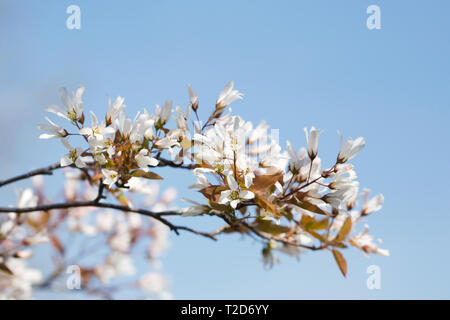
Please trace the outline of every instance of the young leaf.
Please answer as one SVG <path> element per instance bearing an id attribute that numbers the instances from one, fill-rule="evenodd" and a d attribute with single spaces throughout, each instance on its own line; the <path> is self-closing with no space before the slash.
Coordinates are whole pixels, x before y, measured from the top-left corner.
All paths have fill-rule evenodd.
<path id="1" fill-rule="evenodd" d="M 292 202 L 292 201 L 290 202 L 297 206 L 308 211 L 323 215 L 332 216 L 330 213 L 318 207 L 318 206 L 306 201 L 298 201 Z"/>
<path id="2" fill-rule="evenodd" d="M 338 242 L 340 242 L 346 239 L 352 228 L 352 221 L 350 217 L 347 217 L 337 236 L 336 237 L 335 241 Z"/>
<path id="3" fill-rule="evenodd" d="M 346 277 L 347 269 L 347 263 L 344 257 L 341 252 L 335 249 L 332 249 L 332 251 L 334 258 L 336 261 L 340 270 L 344 276 L 345 277 Z"/>
<path id="4" fill-rule="evenodd" d="M 217 203 L 220 197 L 220 193 L 228 188 L 225 187 L 227 186 L 219 185 L 213 185 L 215 186 L 210 186 L 202 189 L 198 191 L 201 193 L 208 199 L 213 202 L 215 202 Z"/>
<path id="5" fill-rule="evenodd" d="M 273 221 L 262 220 L 258 220 L 257 229 L 266 233 L 269 233 L 275 235 L 280 235 L 278 234 L 286 233 L 290 231 L 290 228 L 285 226 L 278 225 L 272 222 Z"/>
<path id="6" fill-rule="evenodd" d="M 316 230 L 320 230 L 325 229 L 328 227 L 329 223 L 329 218 L 325 218 L 321 220 L 314 220 L 306 224 L 305 226 L 307 229 Z"/>
<path id="7" fill-rule="evenodd" d="M 61 243 L 59 239 L 54 235 L 53 234 L 50 238 L 52 245 L 57 249 L 60 254 L 63 254 L 64 252 L 64 248 Z"/>
<path id="8" fill-rule="evenodd" d="M 268 188 L 269 186 L 274 185 L 277 181 L 281 179 L 283 175 L 282 174 L 281 172 L 276 172 L 278 173 L 267 175 L 258 175 L 254 178 L 252 187 L 257 190 L 264 190 Z"/>
<path id="9" fill-rule="evenodd" d="M 141 170 L 136 170 L 138 171 L 134 171 L 131 175 L 134 177 L 140 177 L 153 180 L 163 180 L 163 178 L 157 174 L 153 172 L 148 172 Z"/>
<path id="10" fill-rule="evenodd" d="M 275 214 L 273 215 L 279 216 L 279 213 L 275 205 L 270 201 L 263 195 L 260 193 L 255 193 L 255 200 L 258 205 L 259 206 L 265 210 L 269 212 Z"/>

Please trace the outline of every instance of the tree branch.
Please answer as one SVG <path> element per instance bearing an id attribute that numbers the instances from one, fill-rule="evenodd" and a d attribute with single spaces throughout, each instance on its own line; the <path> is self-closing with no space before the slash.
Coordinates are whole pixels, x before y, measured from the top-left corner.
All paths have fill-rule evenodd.
<path id="1" fill-rule="evenodd" d="M 19 175 L 5 180 L 0 180 L 0 187 L 22 180 L 30 178 L 34 176 L 41 175 L 52 175 L 54 170 L 63 168 L 60 163 L 56 163 L 45 167 L 33 170 L 24 174 Z M 196 166 L 192 164 L 190 165 L 177 164 L 173 161 L 158 157 L 159 161 L 158 167 L 165 167 L 169 166 L 169 167 L 185 169 L 190 170 L 194 169 Z M 79 170 L 83 171 L 90 181 L 90 176 L 88 172 L 89 168 L 77 168 L 74 164 L 69 167 L 80 169 Z"/>
<path id="2" fill-rule="evenodd" d="M 60 169 L 61 168 L 60 163 L 55 163 L 55 164 L 42 168 L 30 171 L 30 172 L 20 175 L 1 181 L 0 182 L 0 187 L 2 187 L 8 184 L 33 177 L 33 176 L 42 175 L 52 175 L 54 170 Z"/>
<path id="3" fill-rule="evenodd" d="M 176 211 L 169 211 L 155 212 L 143 209 L 136 209 L 121 205 L 98 202 L 97 198 L 91 201 L 78 201 L 66 203 L 57 203 L 24 208 L 10 207 L 0 207 L 0 213 L 8 213 L 12 212 L 19 213 L 25 213 L 43 211 L 49 211 L 59 209 L 66 209 L 84 207 L 107 208 L 127 212 L 132 212 L 151 217 L 163 223 L 178 235 L 179 235 L 178 230 L 182 230 L 209 238 L 213 240 L 217 240 L 213 235 L 192 229 L 188 227 L 175 225 L 168 221 L 164 216 L 178 216 L 181 214 Z"/>

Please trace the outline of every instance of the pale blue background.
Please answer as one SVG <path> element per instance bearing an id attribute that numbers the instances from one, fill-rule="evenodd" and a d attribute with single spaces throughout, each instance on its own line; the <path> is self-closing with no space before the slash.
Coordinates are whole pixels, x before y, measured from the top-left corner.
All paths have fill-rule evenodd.
<path id="1" fill-rule="evenodd" d="M 449 196 L 450 42 L 450 3 L 446 1 L 381 1 L 377 0 L 327 1 L 1 1 L 0 6 L 0 122 L 2 164 L 0 171 L 2 177 L 55 162 L 64 150 L 56 141 L 39 141 L 36 125 L 44 115 L 43 109 L 47 104 L 58 102 L 57 89 L 63 85 L 73 89 L 80 84 L 86 85 L 85 106 L 98 112 L 106 109 L 106 95 L 123 95 L 131 113 L 169 98 L 184 107 L 187 101 L 187 83 L 191 84 L 200 96 L 200 114 L 206 118 L 222 86 L 232 78 L 246 99 L 233 105 L 234 111 L 255 122 L 266 119 L 273 128 L 279 128 L 282 141 L 289 139 L 298 147 L 304 144 L 302 127 L 314 125 L 325 130 L 319 143 L 323 160 L 333 161 L 338 149 L 338 128 L 347 136 L 365 136 L 367 147 L 354 162 L 362 185 L 385 195 L 385 208 L 370 218 L 373 234 L 383 239 L 392 254 L 390 258 L 374 256 L 368 259 L 360 252 L 352 249 L 345 252 L 349 265 L 348 279 L 342 278 L 329 252 L 309 253 L 299 262 L 282 255 L 282 264 L 269 271 L 264 270 L 260 261 L 260 245 L 238 236 L 223 236 L 217 243 L 187 234 L 171 237 L 172 245 L 164 261 L 165 270 L 173 280 L 172 291 L 176 298 L 389 298 L 450 298 L 449 253 L 448 228 L 450 224 Z M 66 28 L 66 6 L 77 3 L 82 9 L 82 29 L 71 31 Z M 366 287 L 366 268 L 373 264 L 380 265 L 382 273 L 382 290 L 369 291 Z M 380 5 L 382 14 L 382 30 L 366 29 L 366 8 L 372 4 Z M 190 173 L 164 173 L 168 180 L 163 185 L 177 185 L 181 190 L 194 181 Z M 206 218 L 194 218 L 191 224 L 206 231 L 215 226 Z M 12 188 L 2 190 L 1 199 L 4 205 L 13 203 Z M 55 188 L 61 181 L 52 181 Z"/>

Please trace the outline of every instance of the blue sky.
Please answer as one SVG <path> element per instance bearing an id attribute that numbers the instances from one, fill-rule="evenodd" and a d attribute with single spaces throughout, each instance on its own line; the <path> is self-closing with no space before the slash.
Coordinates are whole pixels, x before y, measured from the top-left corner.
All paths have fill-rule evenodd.
<path id="1" fill-rule="evenodd" d="M 354 162 L 362 186 L 385 195 L 385 207 L 369 220 L 373 235 L 383 238 L 383 246 L 391 250 L 391 257 L 367 257 L 353 249 L 345 252 L 349 265 L 348 279 L 341 277 L 329 252 L 308 253 L 299 261 L 282 256 L 282 263 L 270 271 L 265 271 L 260 261 L 260 244 L 235 236 L 225 236 L 217 243 L 186 234 L 171 237 L 172 245 L 164 261 L 164 269 L 172 278 L 172 291 L 176 298 L 388 298 L 450 298 L 448 231 L 450 211 L 446 202 L 449 193 L 450 83 L 449 1 L 382 1 L 378 0 L 318 1 L 104 1 L 1 1 L 0 5 L 0 96 L 2 100 L 0 134 L 7 138 L 2 141 L 2 177 L 55 162 L 64 150 L 57 142 L 39 141 L 36 125 L 44 116 L 43 108 L 50 103 L 57 103 L 57 91 L 60 86 L 74 88 L 83 83 L 86 87 L 85 108 L 100 112 L 106 108 L 106 96 L 124 96 L 131 114 L 171 97 L 177 105 L 185 106 L 187 102 L 187 83 L 191 84 L 200 97 L 200 114 L 206 117 L 224 84 L 232 79 L 246 98 L 233 106 L 234 112 L 256 123 L 265 118 L 272 128 L 279 128 L 281 141 L 288 139 L 297 147 L 304 145 L 303 127 L 312 125 L 323 129 L 319 150 L 325 162 L 332 162 L 338 150 L 338 128 L 347 136 L 365 136 L 368 145 Z M 190 174 L 166 171 L 163 186 L 177 185 L 181 190 L 195 180 Z M 366 268 L 373 264 L 379 265 L 382 273 L 382 290 L 366 289 Z M 81 7 L 81 30 L 67 30 L 65 9 L 73 3 Z M 373 3 L 381 7 L 381 30 L 366 29 L 366 8 Z M 206 230 L 215 224 L 195 217 L 190 224 Z M 10 187 L 1 191 L 0 200 L 11 204 L 12 191 Z"/>

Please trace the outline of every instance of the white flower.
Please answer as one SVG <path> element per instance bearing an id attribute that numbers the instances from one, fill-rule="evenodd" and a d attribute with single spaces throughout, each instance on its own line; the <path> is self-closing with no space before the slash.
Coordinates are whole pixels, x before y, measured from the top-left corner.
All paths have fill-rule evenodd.
<path id="1" fill-rule="evenodd" d="M 378 211 L 382 208 L 384 201 L 384 195 L 380 194 L 374 197 L 369 200 L 368 197 L 370 193 L 370 189 L 365 189 L 363 192 L 364 201 L 362 207 L 362 214 L 363 216 L 368 215 L 374 212 Z"/>
<path id="2" fill-rule="evenodd" d="M 309 162 L 307 158 L 307 152 L 305 148 L 301 148 L 298 152 L 299 153 L 295 152 L 290 142 L 288 140 L 287 143 L 287 151 L 289 156 L 290 162 L 289 161 L 290 170 L 294 172 L 298 172 L 301 168 L 306 166 Z"/>
<path id="3" fill-rule="evenodd" d="M 158 148 L 163 149 L 169 149 L 173 147 L 179 147 L 180 145 L 178 141 L 180 133 L 180 131 L 178 130 L 171 130 L 165 137 L 155 142 L 155 144 Z"/>
<path id="4" fill-rule="evenodd" d="M 198 97 L 190 85 L 188 85 L 189 99 L 190 97 L 190 104 L 193 110 L 196 111 L 198 109 L 198 105 L 199 101 L 198 102 Z"/>
<path id="5" fill-rule="evenodd" d="M 86 165 L 87 157 L 82 157 L 81 154 L 83 153 L 83 149 L 80 147 L 76 148 L 73 148 L 65 138 L 60 139 L 64 145 L 70 152 L 61 158 L 60 163 L 62 167 L 68 166 L 72 164 L 76 164 L 74 165 L 79 168 L 83 168 L 87 166 Z"/>
<path id="6" fill-rule="evenodd" d="M 239 203 L 243 200 L 249 200 L 254 198 L 254 193 L 248 190 L 240 190 L 239 186 L 235 179 L 230 175 L 227 178 L 227 183 L 231 190 L 222 191 L 220 196 L 219 203 L 222 204 L 230 204 L 232 208 L 236 208 Z"/>
<path id="7" fill-rule="evenodd" d="M 5 262 L 8 268 L 13 271 L 13 275 L 7 275 L 3 273 L 0 273 L 0 288 L 2 288 L 0 295 L 0 300 L 13 299 L 11 300 L 26 299 L 32 299 L 33 286 L 42 281 L 42 274 L 39 270 L 30 268 L 27 266 L 25 260 L 16 258 L 10 258 Z"/>
<path id="8" fill-rule="evenodd" d="M 186 201 L 194 205 L 194 206 L 183 208 L 179 211 L 181 212 L 183 217 L 193 216 L 201 214 L 208 213 L 211 209 L 209 206 L 200 204 L 200 203 L 193 201 L 189 199 L 183 198 L 182 200 Z"/>
<path id="9" fill-rule="evenodd" d="M 363 250 L 366 254 L 371 253 L 379 254 L 384 256 L 388 256 L 390 255 L 389 250 L 379 248 L 377 244 L 373 243 L 374 238 L 370 235 L 368 234 L 369 230 L 369 229 L 368 225 L 365 225 L 365 227 L 363 231 L 362 231 L 350 240 L 350 241 L 354 246 Z"/>
<path id="10" fill-rule="evenodd" d="M 129 137 L 132 129 L 132 123 L 131 119 L 127 118 L 124 112 L 123 111 L 119 113 L 119 118 L 115 120 L 115 127 L 122 137 Z"/>
<path id="11" fill-rule="evenodd" d="M 93 138 L 97 140 L 102 141 L 105 139 L 105 135 L 114 133 L 115 132 L 114 128 L 110 127 L 106 127 L 106 125 L 103 121 L 99 124 L 96 116 L 91 110 L 90 114 L 92 123 L 92 127 L 90 128 L 86 127 L 79 130 L 79 133 L 83 135 L 87 135 L 89 138 Z"/>
<path id="12" fill-rule="evenodd" d="M 258 163 L 252 162 L 249 158 L 241 156 L 237 159 L 236 163 L 237 167 L 238 168 L 243 172 L 244 176 L 244 184 L 246 188 L 248 188 L 253 184 L 253 180 L 255 177 L 254 169 L 255 171 L 258 167 Z"/>
<path id="13" fill-rule="evenodd" d="M 19 191 L 17 203 L 17 207 L 20 208 L 34 207 L 37 205 L 38 201 L 38 197 L 34 194 L 32 189 L 31 188 L 27 188 L 27 189 Z"/>
<path id="14" fill-rule="evenodd" d="M 312 126 L 308 136 L 308 132 L 307 128 L 304 128 L 304 130 L 306 138 L 308 150 L 308 154 L 310 158 L 310 159 L 314 159 L 317 155 L 318 149 L 318 143 L 320 134 L 320 130 L 314 128 L 316 127 Z"/>
<path id="15" fill-rule="evenodd" d="M 131 177 L 128 181 L 126 185 L 128 187 L 131 192 L 133 192 L 145 195 L 149 198 L 155 198 L 157 195 L 159 191 L 159 186 L 156 182 L 149 183 L 148 180 L 140 178 L 135 177 Z"/>
<path id="16" fill-rule="evenodd" d="M 70 96 L 66 88 L 60 88 L 59 92 L 61 101 L 64 106 L 66 110 L 63 109 L 56 105 L 51 105 L 45 108 L 45 111 L 53 113 L 63 118 L 67 119 L 71 121 L 80 121 L 83 116 L 83 108 L 82 97 L 85 90 L 85 86 L 80 86 L 75 93 L 73 91 Z"/>
<path id="17" fill-rule="evenodd" d="M 166 287 L 168 286 L 168 282 L 166 278 L 162 275 L 158 273 L 152 272 L 150 272 L 141 277 L 138 283 L 139 287 L 144 290 L 150 294 L 161 294 L 166 291 Z"/>
<path id="18" fill-rule="evenodd" d="M 66 137 L 68 134 L 66 130 L 62 127 L 58 125 L 53 122 L 47 117 L 44 118 L 50 123 L 50 125 L 46 124 L 40 124 L 39 123 L 38 128 L 43 131 L 47 131 L 49 133 L 44 133 L 39 136 L 39 140 L 40 139 L 61 138 Z"/>
<path id="19" fill-rule="evenodd" d="M 180 209 L 180 213 L 181 212 L 183 217 L 195 216 L 196 215 L 203 214 L 209 212 L 210 208 L 208 206 L 199 204 L 199 205 L 184 208 Z"/>
<path id="20" fill-rule="evenodd" d="M 238 99 L 242 99 L 244 95 L 237 90 L 233 90 L 234 82 L 230 80 L 222 90 L 216 103 L 216 108 L 221 109 L 225 108 L 225 107 L 233 102 Z"/>
<path id="21" fill-rule="evenodd" d="M 195 188 L 203 189 L 211 185 L 208 180 L 204 173 L 214 173 L 215 171 L 211 169 L 203 168 L 196 168 L 193 170 L 193 174 L 197 176 L 197 183 L 189 186 L 190 189 Z"/>
<path id="22" fill-rule="evenodd" d="M 114 215 L 112 212 L 108 211 L 100 211 L 97 215 L 97 227 L 98 227 L 100 231 L 107 233 L 111 230 L 114 224 L 115 218 L 114 220 Z"/>
<path id="23" fill-rule="evenodd" d="M 111 186 L 118 181 L 118 174 L 116 171 L 108 169 L 102 169 L 103 179 L 103 184 L 108 185 L 109 187 L 113 187 Z"/>
<path id="24" fill-rule="evenodd" d="M 257 142 L 258 141 L 267 137 L 267 132 L 269 128 L 269 127 L 265 121 L 263 120 L 252 132 L 248 140 L 249 144 L 252 144 Z"/>
<path id="25" fill-rule="evenodd" d="M 119 96 L 118 96 L 115 101 L 111 105 L 111 100 L 108 96 L 108 102 L 109 108 L 106 114 L 106 120 L 108 124 L 110 124 L 114 122 L 121 111 L 126 107 L 123 103 L 125 99 Z"/>
<path id="26" fill-rule="evenodd" d="M 161 109 L 159 105 L 156 105 L 155 112 L 155 114 L 158 118 L 158 122 L 161 126 L 165 124 L 169 120 L 172 113 L 173 112 L 172 107 L 172 101 L 167 99 L 163 107 Z"/>
<path id="27" fill-rule="evenodd" d="M 128 254 L 123 253 L 115 251 L 107 259 L 106 264 L 97 266 L 95 269 L 97 275 L 103 283 L 108 283 L 110 280 L 112 278 L 124 275 L 133 275 L 136 271 L 131 258 Z"/>
<path id="28" fill-rule="evenodd" d="M 268 168 L 271 167 L 277 168 L 279 170 L 284 170 L 286 166 L 288 161 L 288 157 L 286 152 L 281 153 L 281 147 L 276 143 L 272 142 L 266 156 L 261 160 L 261 166 Z"/>
<path id="29" fill-rule="evenodd" d="M 351 138 L 348 139 L 344 145 L 342 145 L 343 138 L 342 134 L 338 131 L 339 137 L 340 135 L 341 146 L 340 151 L 338 155 L 337 162 L 339 163 L 343 163 L 348 161 L 355 157 L 365 145 L 365 141 L 363 137 L 360 137 L 355 140 Z"/>
<path id="30" fill-rule="evenodd" d="M 348 184 L 344 186 L 341 187 L 341 189 L 335 191 L 327 194 L 322 197 L 322 200 L 329 204 L 333 207 L 338 209 L 341 205 L 341 203 L 345 203 L 347 201 L 351 199 L 357 194 L 358 190 L 359 183 L 355 182 L 357 183 L 356 187 L 354 184 Z"/>
<path id="31" fill-rule="evenodd" d="M 143 169 L 147 169 L 148 171 L 148 166 L 157 166 L 159 162 L 158 160 L 148 155 L 149 154 L 149 150 L 147 149 L 143 149 L 139 151 L 139 152 L 135 157 L 135 159 L 139 167 Z"/>
<path id="32" fill-rule="evenodd" d="M 351 177 L 347 177 L 340 175 L 339 175 L 329 184 L 329 188 L 332 189 L 336 190 L 339 189 L 345 189 L 351 187 L 359 188 L 359 182 L 355 181 L 353 181 Z"/>
<path id="33" fill-rule="evenodd" d="M 176 120 L 177 126 L 180 130 L 185 131 L 188 129 L 187 126 L 187 121 L 183 113 L 182 109 L 178 106 L 176 106 L 177 116 L 176 115 Z"/>

